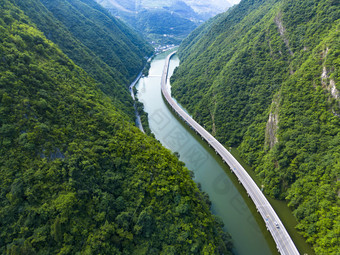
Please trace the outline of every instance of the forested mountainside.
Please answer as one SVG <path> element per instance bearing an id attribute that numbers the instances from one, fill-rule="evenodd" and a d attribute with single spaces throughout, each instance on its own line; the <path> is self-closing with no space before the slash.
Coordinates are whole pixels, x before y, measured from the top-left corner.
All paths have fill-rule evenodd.
<path id="1" fill-rule="evenodd" d="M 17 0 L 13 0 L 30 18 L 45 35 L 50 40 L 57 44 L 64 53 L 89 74 L 98 81 L 100 88 L 114 100 L 119 109 L 122 109 L 133 118 L 133 103 L 126 87 L 136 76 L 142 70 L 148 56 L 152 56 L 153 48 L 148 44 L 138 35 L 121 22 L 113 17 L 103 8 L 93 0 L 29 0 L 25 1 Z"/>
<path id="2" fill-rule="evenodd" d="M 112 101 L 98 87 L 97 81 L 75 64 L 58 46 L 49 40 L 12 0 L 0 0 L 0 228 L 0 254 L 203 254 L 229 254 L 230 245 L 229 236 L 222 231 L 221 224 L 210 212 L 206 196 L 200 192 L 184 165 L 168 150 L 164 148 L 154 139 L 143 134 L 124 116 L 119 113 Z"/>
<path id="3" fill-rule="evenodd" d="M 193 32 L 181 45 L 178 54 L 181 60 L 181 64 L 172 78 L 172 91 L 176 99 L 189 110 L 198 121 L 227 146 L 237 147 L 243 157 L 253 168 L 263 182 L 264 192 L 274 197 L 287 200 L 299 223 L 297 228 L 313 246 L 317 254 L 340 254 L 340 248 L 340 64 L 340 2 L 335 0 L 261 0 L 248 0 L 241 3 Z"/>

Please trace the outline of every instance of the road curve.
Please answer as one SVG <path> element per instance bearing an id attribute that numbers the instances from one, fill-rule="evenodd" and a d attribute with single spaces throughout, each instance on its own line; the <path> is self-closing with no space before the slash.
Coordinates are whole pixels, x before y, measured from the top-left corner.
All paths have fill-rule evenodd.
<path id="1" fill-rule="evenodd" d="M 210 145 L 221 157 L 224 162 L 228 164 L 231 170 L 236 176 L 245 189 L 248 195 L 254 203 L 258 211 L 261 215 L 276 244 L 278 251 L 283 255 L 298 255 L 299 253 L 296 247 L 282 223 L 280 219 L 262 192 L 246 171 L 241 165 L 222 144 L 221 144 L 208 132 L 193 119 L 182 109 L 177 104 L 171 97 L 170 90 L 167 86 L 169 64 L 171 57 L 177 52 L 173 52 L 167 57 L 162 75 L 161 86 L 162 95 L 170 106 L 181 119 L 186 123 Z"/>

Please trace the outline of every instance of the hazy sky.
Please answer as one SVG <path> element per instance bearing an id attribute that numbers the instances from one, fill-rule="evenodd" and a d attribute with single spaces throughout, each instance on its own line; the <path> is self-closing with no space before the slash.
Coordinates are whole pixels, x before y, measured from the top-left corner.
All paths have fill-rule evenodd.
<path id="1" fill-rule="evenodd" d="M 233 4 L 237 4 L 241 1 L 239 0 L 229 0 L 227 1 Z"/>

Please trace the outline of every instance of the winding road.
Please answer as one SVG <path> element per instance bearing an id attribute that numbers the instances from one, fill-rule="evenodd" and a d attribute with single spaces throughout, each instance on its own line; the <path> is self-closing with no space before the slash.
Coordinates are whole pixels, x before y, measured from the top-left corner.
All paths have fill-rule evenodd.
<path id="1" fill-rule="evenodd" d="M 173 52 L 167 57 L 162 75 L 161 85 L 162 95 L 170 106 L 181 119 L 186 123 L 210 145 L 220 156 L 224 162 L 228 164 L 231 170 L 236 176 L 245 189 L 249 197 L 251 198 L 260 214 L 265 222 L 267 228 L 270 232 L 277 246 L 278 251 L 283 255 L 298 255 L 299 253 L 296 247 L 281 221 L 272 207 L 262 192 L 246 171 L 241 165 L 222 144 L 221 144 L 208 132 L 186 113 L 172 98 L 170 92 L 168 78 L 168 73 L 170 58 L 177 52 Z"/>
<path id="2" fill-rule="evenodd" d="M 134 107 L 135 111 L 136 118 L 135 123 L 138 128 L 144 133 L 145 133 L 141 120 L 141 119 L 136 106 L 136 103 L 134 102 Z M 134 101 L 136 101 L 136 100 L 133 89 L 134 87 L 142 76 L 142 71 L 141 71 L 136 78 L 131 84 L 129 87 L 129 89 L 131 96 L 133 100 Z"/>

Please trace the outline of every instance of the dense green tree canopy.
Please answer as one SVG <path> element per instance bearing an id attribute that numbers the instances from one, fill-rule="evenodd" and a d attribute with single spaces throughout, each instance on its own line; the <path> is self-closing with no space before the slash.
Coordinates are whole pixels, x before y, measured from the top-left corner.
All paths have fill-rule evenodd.
<path id="1" fill-rule="evenodd" d="M 340 33 L 340 2 L 333 0 L 266 0 L 262 1 L 248 0 L 242 2 L 224 14 L 218 16 L 193 32 L 182 44 L 178 53 L 182 62 L 172 79 L 174 97 L 192 113 L 194 117 L 227 146 L 237 146 L 243 157 L 255 170 L 263 181 L 265 192 L 276 198 L 287 199 L 299 222 L 297 227 L 313 246 L 318 254 L 340 254 L 339 236 L 340 212 L 340 170 L 339 166 L 340 152 Z"/>
<path id="2" fill-rule="evenodd" d="M 118 112 L 116 106 L 98 87 L 98 82 L 66 56 L 57 45 L 48 40 L 32 21 L 11 0 L 0 0 L 0 230 L 0 254 L 199 254 L 229 254 L 230 246 L 229 236 L 223 232 L 219 221 L 212 216 L 204 197 L 190 177 L 189 172 L 177 158 L 154 139 L 145 135 L 132 125 L 128 118 Z"/>

